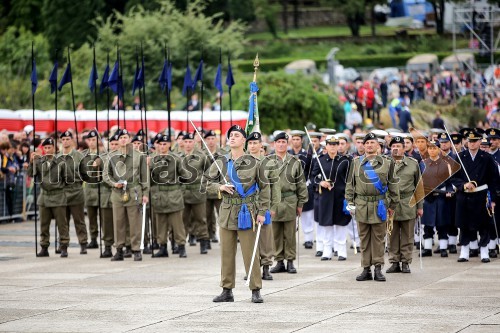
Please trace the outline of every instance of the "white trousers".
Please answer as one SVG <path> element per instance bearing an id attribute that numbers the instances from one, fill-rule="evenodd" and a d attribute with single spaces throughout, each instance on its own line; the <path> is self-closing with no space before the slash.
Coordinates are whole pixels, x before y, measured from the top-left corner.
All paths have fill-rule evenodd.
<path id="1" fill-rule="evenodd" d="M 348 230 L 347 226 L 341 226 L 335 225 L 333 226 L 334 232 L 334 247 L 337 252 L 339 257 L 341 256 L 345 258 L 347 258 L 347 240 L 346 235 Z"/>
<path id="2" fill-rule="evenodd" d="M 314 210 L 309 210 L 311 211 L 302 212 L 301 219 L 302 229 L 304 236 L 304 242 L 308 242 L 308 241 L 312 242 L 314 239 Z"/>

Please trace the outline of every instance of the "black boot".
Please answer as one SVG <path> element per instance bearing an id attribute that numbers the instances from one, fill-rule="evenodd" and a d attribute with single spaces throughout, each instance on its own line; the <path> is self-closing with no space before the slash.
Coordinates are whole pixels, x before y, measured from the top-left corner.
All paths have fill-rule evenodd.
<path id="1" fill-rule="evenodd" d="M 61 254 L 61 246 L 58 246 L 55 251 L 56 254 Z"/>
<path id="2" fill-rule="evenodd" d="M 258 289 L 254 289 L 256 290 L 252 290 L 252 300 L 251 298 L 252 303 L 262 303 L 264 302 L 263 299 L 260 294 L 260 290 Z"/>
<path id="3" fill-rule="evenodd" d="M 297 273 L 297 271 L 293 264 L 293 261 L 291 260 L 287 260 L 287 272 L 293 274 Z"/>
<path id="4" fill-rule="evenodd" d="M 381 265 L 376 265 L 374 271 L 374 279 L 375 281 L 379 281 L 383 282 L 387 280 L 386 279 L 384 275 L 382 273 L 381 269 Z"/>
<path id="5" fill-rule="evenodd" d="M 441 251 L 440 247 L 438 247 L 432 252 L 435 254 L 441 253 Z"/>
<path id="6" fill-rule="evenodd" d="M 402 273 L 411 273 L 411 271 L 409 267 L 409 264 L 404 262 L 402 264 Z"/>
<path id="7" fill-rule="evenodd" d="M 42 246 L 40 251 L 39 252 L 36 256 L 39 257 L 49 257 L 48 247 L 44 246 Z"/>
<path id="8" fill-rule="evenodd" d="M 370 267 L 365 267 L 360 275 L 359 274 L 356 278 L 357 281 L 366 281 L 371 280 L 373 279 Z"/>
<path id="9" fill-rule="evenodd" d="M 156 239 L 154 239 L 153 242 L 153 247 L 152 245 L 153 250 L 157 250 L 159 249 L 159 245 Z"/>
<path id="10" fill-rule="evenodd" d="M 196 237 L 195 239 L 194 235 L 190 234 L 189 237 L 189 245 L 192 246 L 196 246 Z"/>
<path id="11" fill-rule="evenodd" d="M 213 235 L 211 239 L 211 242 L 214 243 L 218 243 L 219 241 L 216 235 Z"/>
<path id="12" fill-rule="evenodd" d="M 489 252 L 489 257 L 492 258 L 496 258 L 498 257 L 496 249 L 490 249 Z"/>
<path id="13" fill-rule="evenodd" d="M 234 297 L 231 289 L 225 288 L 223 288 L 223 290 L 221 294 L 213 299 L 213 302 L 234 302 Z"/>
<path id="14" fill-rule="evenodd" d="M 126 246 L 125 252 L 123 253 L 123 257 L 126 258 L 131 258 L 132 256 L 131 246 Z"/>
<path id="15" fill-rule="evenodd" d="M 315 257 L 322 257 L 323 253 L 323 251 L 317 251 L 315 255 Z"/>
<path id="16" fill-rule="evenodd" d="M 305 249 L 312 249 L 313 247 L 313 242 L 311 241 L 306 241 L 304 244 Z"/>
<path id="17" fill-rule="evenodd" d="M 87 245 L 86 243 L 84 244 L 80 244 L 81 250 L 80 249 L 80 254 L 87 254 Z M 61 250 L 62 252 L 62 247 Z"/>
<path id="18" fill-rule="evenodd" d="M 61 255 L 59 256 L 63 258 L 68 257 L 67 246 L 61 245 L 60 249 L 61 251 Z"/>
<path id="19" fill-rule="evenodd" d="M 386 270 L 386 273 L 400 273 L 401 271 L 401 269 L 399 265 L 399 262 L 394 262 L 396 263 L 392 263 L 391 267 Z"/>
<path id="20" fill-rule="evenodd" d="M 159 251 L 153 255 L 154 258 L 165 257 L 169 257 L 167 249 L 166 244 L 162 244 L 160 247 Z"/>
<path id="21" fill-rule="evenodd" d="M 176 241 L 172 239 L 171 242 L 171 250 L 173 254 L 179 254 L 179 246 L 174 242 Z"/>
<path id="22" fill-rule="evenodd" d="M 152 254 L 152 250 L 150 246 L 149 245 L 145 245 L 143 250 L 142 251 L 143 254 Z"/>
<path id="23" fill-rule="evenodd" d="M 200 240 L 200 254 L 206 254 L 208 253 L 207 246 L 207 241 L 205 240 Z"/>
<path id="24" fill-rule="evenodd" d="M 272 268 L 270 272 L 273 273 L 280 273 L 285 272 L 287 271 L 284 264 L 283 260 L 279 260 L 276 265 Z"/>
<path id="25" fill-rule="evenodd" d="M 269 271 L 269 265 L 263 265 L 263 269 L 262 278 L 264 280 L 273 280 L 273 278 Z"/>
<path id="26" fill-rule="evenodd" d="M 88 249 L 97 249 L 99 247 L 97 242 L 96 238 L 92 238 L 90 243 L 87 246 Z"/>
<path id="27" fill-rule="evenodd" d="M 422 255 L 420 256 L 425 257 L 432 256 L 432 250 L 430 249 L 423 249 L 422 251 Z"/>
<path id="28" fill-rule="evenodd" d="M 178 248 L 178 253 L 180 258 L 187 258 L 186 249 L 185 250 L 185 245 L 179 245 Z"/>
<path id="29" fill-rule="evenodd" d="M 469 250 L 470 252 L 469 257 L 479 257 L 479 249 L 471 249 Z"/>
<path id="30" fill-rule="evenodd" d="M 440 249 L 440 253 L 441 257 L 448 257 L 448 251 L 445 249 L 441 250 Z"/>
<path id="31" fill-rule="evenodd" d="M 105 246 L 105 249 L 101 256 L 101 258 L 109 258 L 113 256 L 111 249 L 111 246 Z"/>
<path id="32" fill-rule="evenodd" d="M 450 254 L 457 254 L 457 249 L 456 245 L 449 245 L 448 248 Z"/>
<path id="33" fill-rule="evenodd" d="M 117 248 L 115 255 L 111 258 L 111 261 L 123 261 L 124 259 L 124 253 L 122 248 Z"/>
<path id="34" fill-rule="evenodd" d="M 211 242 L 209 238 L 205 243 L 206 247 L 207 250 L 211 250 L 212 249 L 211 244 Z"/>
<path id="35" fill-rule="evenodd" d="M 134 261 L 142 261 L 142 256 L 141 251 L 134 251 Z"/>

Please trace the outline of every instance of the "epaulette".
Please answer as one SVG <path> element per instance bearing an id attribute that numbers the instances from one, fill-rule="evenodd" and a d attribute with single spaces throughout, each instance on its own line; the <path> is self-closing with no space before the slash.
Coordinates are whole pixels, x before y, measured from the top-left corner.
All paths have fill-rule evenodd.
<path id="1" fill-rule="evenodd" d="M 406 156 L 408 159 L 418 164 L 419 164 L 418 160 L 410 156 Z"/>

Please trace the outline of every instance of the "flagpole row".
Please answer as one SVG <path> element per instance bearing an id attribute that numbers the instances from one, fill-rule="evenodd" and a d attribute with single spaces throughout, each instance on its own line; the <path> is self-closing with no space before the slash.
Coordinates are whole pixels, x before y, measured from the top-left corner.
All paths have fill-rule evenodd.
<path id="1" fill-rule="evenodd" d="M 36 132 L 35 109 L 35 94 L 38 84 L 35 58 L 34 51 L 34 43 L 32 40 L 32 72 L 31 76 L 32 86 L 32 117 L 33 125 L 32 123 L 33 128 L 32 133 L 33 131 L 33 152 L 36 153 Z M 33 205 L 34 203 L 35 225 L 35 256 L 37 256 L 38 242 L 38 221 L 37 198 L 37 183 L 36 178 L 37 174 L 36 170 L 36 166 L 37 165 L 33 165 L 33 182 L 34 200 Z M 34 158 L 32 163 L 34 164 Z"/>

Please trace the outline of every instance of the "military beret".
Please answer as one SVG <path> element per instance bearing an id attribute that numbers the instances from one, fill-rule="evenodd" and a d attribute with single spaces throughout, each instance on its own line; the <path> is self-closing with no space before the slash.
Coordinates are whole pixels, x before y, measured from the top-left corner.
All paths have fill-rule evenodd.
<path id="1" fill-rule="evenodd" d="M 125 135 L 129 136 L 130 135 L 127 129 L 118 129 L 115 133 L 115 135 L 118 135 L 118 137 Z"/>
<path id="2" fill-rule="evenodd" d="M 486 133 L 488 138 L 490 139 L 494 138 L 495 139 L 500 139 L 500 130 L 495 128 L 490 128 L 492 129 L 488 129 Z"/>
<path id="3" fill-rule="evenodd" d="M 241 126 L 237 125 L 234 125 L 230 127 L 227 133 L 227 138 L 229 138 L 231 133 L 231 132 L 235 131 L 240 133 L 246 138 L 247 136 L 245 131 Z"/>
<path id="4" fill-rule="evenodd" d="M 142 135 L 138 135 L 138 134 L 134 136 L 131 141 L 132 143 L 135 142 L 139 142 L 143 141 L 143 137 Z"/>
<path id="5" fill-rule="evenodd" d="M 60 137 L 61 138 L 68 137 L 73 138 L 73 136 L 71 132 L 72 131 L 67 130 L 61 134 Z"/>
<path id="6" fill-rule="evenodd" d="M 257 132 L 252 132 L 248 137 L 246 140 L 247 142 L 252 141 L 260 141 L 262 140 L 262 136 L 261 133 Z"/>
<path id="7" fill-rule="evenodd" d="M 396 136 L 392 138 L 389 144 L 389 147 L 392 147 L 393 144 L 398 143 L 405 145 L 404 144 L 404 138 L 403 138 L 399 136 Z"/>
<path id="8" fill-rule="evenodd" d="M 429 140 L 428 142 L 428 146 L 432 146 L 433 145 L 439 148 L 440 147 L 440 143 L 439 141 Z"/>
<path id="9" fill-rule="evenodd" d="M 142 130 L 144 129 L 139 129 L 136 134 L 136 136 L 144 136 L 145 134 L 146 133 Z"/>
<path id="10" fill-rule="evenodd" d="M 332 135 L 327 138 L 326 138 L 325 142 L 328 146 L 328 144 L 333 145 L 338 145 L 339 143 L 339 141 L 337 137 L 333 135 Z"/>
<path id="11" fill-rule="evenodd" d="M 287 133 L 283 132 L 281 132 L 277 134 L 274 138 L 274 142 L 278 141 L 279 140 L 284 140 L 288 141 L 289 137 Z"/>
<path id="12" fill-rule="evenodd" d="M 96 130 L 91 130 L 86 136 L 87 140 L 88 138 L 97 137 L 98 135 L 98 134 Z"/>
<path id="13" fill-rule="evenodd" d="M 471 129 L 467 134 L 466 138 L 470 141 L 474 141 L 481 140 L 483 138 L 481 134 L 478 133 L 475 129 Z"/>
<path id="14" fill-rule="evenodd" d="M 167 142 L 171 142 L 171 139 L 169 135 L 163 135 L 156 141 L 159 143 Z"/>
<path id="15" fill-rule="evenodd" d="M 46 138 L 42 143 L 42 146 L 50 145 L 54 145 L 54 139 L 50 137 Z"/>
<path id="16" fill-rule="evenodd" d="M 158 142 L 158 141 L 163 135 L 162 133 L 158 133 L 158 135 L 157 133 L 153 139 L 153 144 Z"/>
<path id="17" fill-rule="evenodd" d="M 489 139 L 487 138 L 483 138 L 481 141 L 480 145 L 483 146 L 491 146 L 491 143 Z"/>
<path id="18" fill-rule="evenodd" d="M 439 142 L 449 142 L 450 140 L 450 138 L 447 133 L 441 133 L 439 136 Z"/>
<path id="19" fill-rule="evenodd" d="M 194 134 L 192 133 L 187 133 L 183 136 L 183 140 L 193 140 L 194 138 Z"/>
<path id="20" fill-rule="evenodd" d="M 296 136 L 303 137 L 305 134 L 305 132 L 300 130 L 293 130 L 290 132 L 290 136 L 293 136 L 291 137 Z"/>
<path id="21" fill-rule="evenodd" d="M 183 131 L 180 131 L 177 136 L 176 139 L 176 140 L 183 137 L 187 132 Z"/>
<path id="22" fill-rule="evenodd" d="M 451 140 L 454 144 L 461 143 L 463 139 L 463 138 L 462 134 L 458 133 L 452 133 L 451 136 Z"/>
<path id="23" fill-rule="evenodd" d="M 119 130 L 114 133 L 116 134 L 114 134 L 110 137 L 109 138 L 109 142 L 118 141 L 119 137 L 118 133 L 119 131 Z"/>
<path id="24" fill-rule="evenodd" d="M 377 138 L 375 134 L 373 133 L 368 133 L 363 139 L 363 143 L 365 143 L 370 140 L 374 140 L 377 141 Z"/>
<path id="25" fill-rule="evenodd" d="M 216 134 L 214 130 L 207 130 L 204 135 L 204 138 L 212 137 L 216 137 Z"/>

